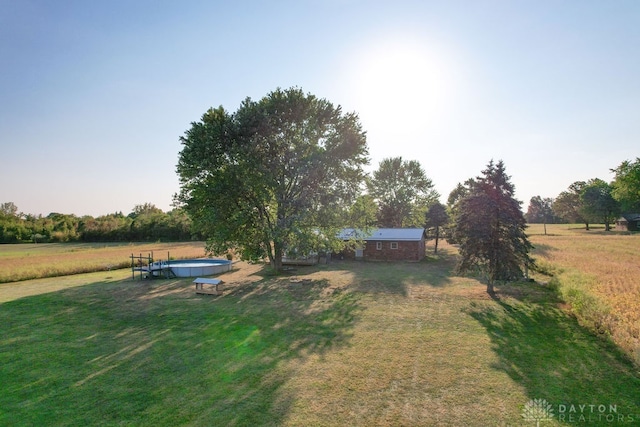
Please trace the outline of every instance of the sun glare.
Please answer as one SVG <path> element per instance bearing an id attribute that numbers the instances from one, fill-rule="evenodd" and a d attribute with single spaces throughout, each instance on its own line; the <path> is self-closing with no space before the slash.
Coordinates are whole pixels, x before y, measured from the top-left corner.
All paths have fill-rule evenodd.
<path id="1" fill-rule="evenodd" d="M 426 129 L 439 126 L 442 119 L 450 110 L 452 86 L 450 68 L 442 54 L 435 48 L 420 40 L 412 39 L 387 39 L 370 45 L 359 51 L 352 57 L 350 70 L 352 74 L 350 91 L 355 99 L 357 110 L 370 135 L 375 134 L 385 138 L 394 137 L 398 138 L 410 135 L 414 138 Z"/>

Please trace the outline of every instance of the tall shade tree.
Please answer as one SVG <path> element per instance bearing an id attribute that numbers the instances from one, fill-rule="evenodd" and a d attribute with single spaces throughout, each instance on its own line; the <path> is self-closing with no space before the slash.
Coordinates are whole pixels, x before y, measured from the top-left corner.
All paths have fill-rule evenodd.
<path id="1" fill-rule="evenodd" d="M 426 214 L 425 228 L 430 232 L 433 231 L 433 235 L 435 239 L 435 243 L 434 254 L 437 254 L 438 248 L 438 244 L 440 236 L 441 228 L 448 224 L 450 219 L 448 214 L 447 209 L 444 205 L 439 202 L 436 202 L 430 206 Z"/>
<path id="2" fill-rule="evenodd" d="M 148 202 L 141 205 L 136 205 L 133 209 L 129 216 L 131 218 L 135 218 L 145 214 L 149 215 L 154 214 L 161 214 L 164 212 L 159 208 L 158 208 L 153 204 Z"/>
<path id="3" fill-rule="evenodd" d="M 0 243 L 12 243 L 19 242 L 31 234 L 24 225 L 24 220 L 18 212 L 17 206 L 12 202 L 4 202 L 0 204 Z"/>
<path id="4" fill-rule="evenodd" d="M 610 231 L 610 224 L 614 222 L 617 217 L 620 213 L 620 206 L 617 200 L 615 200 L 612 194 L 612 186 L 600 179 L 596 178 L 589 181 L 582 191 L 580 197 L 583 205 L 582 210 L 583 214 L 595 222 L 600 222 L 605 224 L 605 231 Z"/>
<path id="5" fill-rule="evenodd" d="M 4 202 L 0 204 L 0 216 L 13 217 L 18 217 L 18 209 L 16 205 L 12 202 Z"/>
<path id="6" fill-rule="evenodd" d="M 511 183 L 502 161 L 495 164 L 492 160 L 482 172 L 482 176 L 478 177 L 473 181 L 469 181 L 470 187 L 467 194 L 458 202 L 455 223 L 455 233 L 459 246 L 460 258 L 457 271 L 464 273 L 478 269 L 486 275 L 488 293 L 494 295 L 494 282 L 516 280 L 524 278 L 524 270 L 534 262 L 528 253 L 532 247 L 525 233 L 526 224 L 524 216 L 520 208 L 521 203 L 514 198 L 514 187 Z"/>
<path id="7" fill-rule="evenodd" d="M 379 207 L 378 216 L 378 225 L 384 227 L 399 227 L 422 226 L 424 222 L 424 216 L 429 205 L 437 200 L 439 196 L 435 190 L 432 182 L 426 175 L 419 162 L 414 160 L 405 161 L 400 157 L 382 159 L 368 184 L 369 192 L 377 202 Z"/>
<path id="8" fill-rule="evenodd" d="M 247 98 L 235 113 L 230 113 L 221 108 L 207 110 L 199 122 L 194 122 L 181 139 L 183 146 L 177 166 L 181 187 L 177 200 L 190 215 L 198 228 L 208 239 L 207 251 L 219 254 L 232 249 L 246 259 L 268 258 L 276 271 L 281 270 L 283 254 L 288 250 L 307 251 L 320 245 L 338 244 L 336 238 L 342 211 L 352 204 L 366 176 L 361 168 L 368 163 L 366 138 L 356 114 L 346 113 L 326 100 L 304 93 L 298 87 L 285 90 L 277 89 L 257 102 Z"/>
<path id="9" fill-rule="evenodd" d="M 364 195 L 358 196 L 353 205 L 349 207 L 348 211 L 346 214 L 345 224 L 351 227 L 366 230 L 376 225 L 377 221 L 377 217 L 378 207 L 373 197 L 365 193 Z"/>
<path id="10" fill-rule="evenodd" d="M 622 213 L 640 213 L 640 158 L 636 158 L 634 162 L 628 161 L 624 161 L 615 169 L 610 170 L 616 175 L 612 184 L 613 189 L 612 194 L 615 199 L 619 201 Z"/>
<path id="11" fill-rule="evenodd" d="M 543 198 L 539 195 L 531 198 L 529 204 L 525 217 L 528 223 L 543 223 L 545 224 L 553 221 L 554 216 L 552 206 L 554 202 L 552 198 Z"/>
<path id="12" fill-rule="evenodd" d="M 553 206 L 553 198 L 543 198 L 539 195 L 531 198 L 529 204 L 528 209 L 525 215 L 525 218 L 528 223 L 544 224 L 544 235 L 547 235 L 547 223 L 555 222 L 552 206 Z"/>
<path id="13" fill-rule="evenodd" d="M 581 197 L 581 193 L 587 184 L 583 181 L 576 181 L 569 186 L 567 190 L 562 192 L 557 196 L 552 205 L 552 210 L 556 216 L 570 223 L 584 223 L 586 230 L 589 230 L 589 218 L 583 214 L 583 203 Z"/>

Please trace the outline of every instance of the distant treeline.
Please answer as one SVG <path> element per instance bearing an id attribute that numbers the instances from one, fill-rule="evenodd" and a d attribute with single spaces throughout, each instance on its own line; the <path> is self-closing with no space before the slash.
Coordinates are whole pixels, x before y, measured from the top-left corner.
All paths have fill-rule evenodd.
<path id="1" fill-rule="evenodd" d="M 0 243 L 55 242 L 71 242 L 75 241 L 86 242 L 149 241 L 184 241 L 201 239 L 198 234 L 192 232 L 191 221 L 183 210 L 177 209 L 165 212 L 151 204 L 137 205 L 130 214 L 125 215 L 121 212 L 96 217 L 88 216 L 79 217 L 72 214 L 51 213 L 47 216 L 18 213 L 17 207 L 13 203 L 9 202 L 0 204 Z"/>

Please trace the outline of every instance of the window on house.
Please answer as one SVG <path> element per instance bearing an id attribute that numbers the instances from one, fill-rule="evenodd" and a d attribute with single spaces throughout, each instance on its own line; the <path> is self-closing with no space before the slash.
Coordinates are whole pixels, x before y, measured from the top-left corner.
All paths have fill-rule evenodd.
<path id="1" fill-rule="evenodd" d="M 382 250 L 382 242 L 377 242 L 376 245 L 376 249 L 378 250 Z"/>
<path id="2" fill-rule="evenodd" d="M 390 245 L 390 249 L 398 249 L 398 242 L 391 242 Z"/>

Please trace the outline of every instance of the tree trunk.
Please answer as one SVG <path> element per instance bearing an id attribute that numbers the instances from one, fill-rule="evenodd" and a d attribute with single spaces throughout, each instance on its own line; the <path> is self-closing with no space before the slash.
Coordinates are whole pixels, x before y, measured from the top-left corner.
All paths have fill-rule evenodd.
<path id="1" fill-rule="evenodd" d="M 439 231 L 439 226 L 436 226 L 435 245 L 434 254 L 437 254 L 438 249 Z"/>
<path id="2" fill-rule="evenodd" d="M 274 257 L 272 264 L 272 266 L 273 268 L 276 273 L 280 273 L 282 270 L 282 255 Z"/>
<path id="3" fill-rule="evenodd" d="M 282 267 L 283 249 L 282 245 L 278 243 L 274 243 L 274 253 L 272 262 L 272 266 L 274 270 L 276 273 L 280 273 L 282 271 Z"/>
<path id="4" fill-rule="evenodd" d="M 491 297 L 495 296 L 494 284 L 492 279 L 489 278 L 487 282 L 487 292 Z"/>

